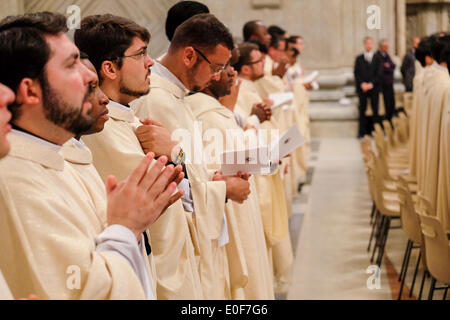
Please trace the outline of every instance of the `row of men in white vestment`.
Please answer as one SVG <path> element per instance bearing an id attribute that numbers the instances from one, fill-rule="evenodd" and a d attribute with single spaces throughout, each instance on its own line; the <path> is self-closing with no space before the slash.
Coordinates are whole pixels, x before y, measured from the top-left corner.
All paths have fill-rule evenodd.
<path id="1" fill-rule="evenodd" d="M 450 63 L 450 34 L 439 33 L 422 39 L 415 53 L 416 58 L 419 63 L 413 82 L 413 90 L 412 107 L 409 113 L 410 124 L 409 159 L 409 179 L 411 183 L 417 184 L 417 190 L 430 202 L 433 214 L 439 218 L 445 230 L 450 234 L 450 98 L 450 79 L 449 75 Z"/>
<path id="2" fill-rule="evenodd" d="M 289 288 L 293 257 L 289 233 L 290 204 L 306 174 L 309 144 L 308 87 L 301 79 L 302 69 L 296 64 L 301 38 L 296 36 L 289 41 L 270 38 L 262 21 L 250 21 L 244 28 L 245 42 L 236 46 L 229 31 L 203 4 L 183 0 L 168 12 L 166 31 L 171 43 L 167 53 L 156 61 L 147 54 L 151 35 L 148 30 L 129 19 L 108 14 L 85 17 L 74 35 L 74 43 L 68 38 L 66 18 L 59 14 L 46 12 L 7 17 L 0 24 L 0 238 L 3 247 L 0 262 L 0 298 L 8 297 L 4 291 L 8 287 L 13 298 L 25 298 L 32 294 L 44 299 L 274 299 L 274 293 L 285 293 Z M 271 143 L 271 137 L 259 134 L 265 129 L 284 131 L 296 123 L 307 143 L 281 160 L 272 174 L 253 174 L 238 172 L 233 176 L 222 175 L 219 152 L 229 149 L 239 149 L 238 140 L 228 139 L 229 130 L 240 133 L 246 148 Z M 294 101 L 272 111 L 269 94 L 293 90 Z M 196 149 L 202 153 L 215 146 L 214 161 L 194 161 Z M 213 128 L 224 140 L 219 142 L 202 137 Z M 192 142 L 173 138 L 178 131 L 195 137 Z M 200 122 L 201 139 L 195 139 Z"/>

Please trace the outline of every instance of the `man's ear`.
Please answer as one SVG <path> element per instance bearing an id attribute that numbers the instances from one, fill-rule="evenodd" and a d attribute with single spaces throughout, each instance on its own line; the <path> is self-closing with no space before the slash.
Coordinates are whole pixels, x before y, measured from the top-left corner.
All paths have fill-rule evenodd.
<path id="1" fill-rule="evenodd" d="M 183 49 L 183 63 L 184 63 L 186 67 L 191 68 L 194 66 L 197 60 L 197 54 L 196 54 L 194 49 L 192 46 L 188 46 Z"/>
<path id="2" fill-rule="evenodd" d="M 19 104 L 36 105 L 42 102 L 42 89 L 40 84 L 38 80 L 34 80 L 30 78 L 24 78 L 20 83 L 17 90 L 16 97 L 16 102 Z"/>
<path id="3" fill-rule="evenodd" d="M 250 67 L 247 65 L 245 65 L 241 67 L 241 71 L 240 74 L 244 76 L 248 76 L 250 73 Z"/>
<path id="4" fill-rule="evenodd" d="M 118 71 L 119 71 L 116 64 L 111 61 L 105 60 L 104 62 L 103 60 L 100 70 L 101 76 L 105 79 L 115 80 L 118 76 Z"/>

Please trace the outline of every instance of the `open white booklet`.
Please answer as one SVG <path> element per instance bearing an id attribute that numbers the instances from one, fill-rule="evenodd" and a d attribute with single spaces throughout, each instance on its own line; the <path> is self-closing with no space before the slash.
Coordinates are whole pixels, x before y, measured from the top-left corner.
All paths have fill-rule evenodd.
<path id="1" fill-rule="evenodd" d="M 304 77 L 303 81 L 305 82 L 303 83 L 310 83 L 314 81 L 318 78 L 319 74 L 320 73 L 316 70 Z"/>
<path id="2" fill-rule="evenodd" d="M 305 143 L 305 139 L 299 131 L 295 124 L 280 137 L 280 139 L 271 145 L 252 148 L 242 150 L 224 151 L 221 155 L 222 166 L 221 167 L 223 176 L 231 176 L 236 175 L 237 172 L 253 174 L 271 174 L 275 172 L 281 159 Z"/>
<path id="3" fill-rule="evenodd" d="M 283 93 L 273 93 L 269 95 L 269 99 L 273 101 L 274 103 L 272 107 L 270 108 L 275 109 L 281 106 L 292 103 L 294 96 L 292 92 L 285 92 Z"/>
<path id="4" fill-rule="evenodd" d="M 13 296 L 5 280 L 1 271 L 0 272 L 0 300 L 14 300 Z"/>

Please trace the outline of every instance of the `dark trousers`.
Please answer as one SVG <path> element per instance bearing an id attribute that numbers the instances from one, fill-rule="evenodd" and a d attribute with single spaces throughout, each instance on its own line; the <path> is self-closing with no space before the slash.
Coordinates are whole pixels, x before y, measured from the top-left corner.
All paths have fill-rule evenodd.
<path id="1" fill-rule="evenodd" d="M 359 124 L 358 137 L 362 137 L 366 134 L 370 135 L 373 130 L 373 124 L 379 122 L 378 110 L 379 102 L 379 91 L 375 89 L 366 92 L 358 91 L 359 101 Z M 370 99 L 373 112 L 373 116 L 371 120 L 365 115 L 367 108 L 367 103 L 368 99 Z"/>
<path id="2" fill-rule="evenodd" d="M 382 87 L 383 98 L 385 107 L 385 118 L 391 122 L 393 116 L 395 112 L 395 98 L 394 89 L 392 84 L 383 84 Z"/>

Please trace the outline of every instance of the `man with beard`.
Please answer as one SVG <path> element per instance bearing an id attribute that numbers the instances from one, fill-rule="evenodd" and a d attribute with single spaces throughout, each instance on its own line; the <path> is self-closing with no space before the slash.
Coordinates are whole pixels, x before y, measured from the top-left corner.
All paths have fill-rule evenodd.
<path id="1" fill-rule="evenodd" d="M 7 139 L 7 135 L 11 130 L 11 126 L 9 125 L 9 121 L 11 118 L 11 114 L 6 107 L 13 102 L 15 97 L 13 92 L 7 87 L 0 83 L 0 159 L 6 156 L 10 149 L 10 145 Z M 13 298 L 10 290 L 0 270 L 0 300 L 5 300 Z"/>
<path id="2" fill-rule="evenodd" d="M 290 128 L 292 125 L 296 124 L 302 134 L 307 139 L 306 143 L 295 151 L 290 158 L 283 161 L 283 177 L 288 205 L 289 215 L 291 214 L 290 209 L 290 204 L 293 197 L 297 197 L 299 185 L 303 184 L 306 181 L 307 163 L 309 159 L 309 148 L 310 142 L 308 125 L 308 109 L 309 99 L 305 87 L 299 83 L 293 86 L 293 101 L 272 111 L 273 117 L 276 121 L 279 129 L 283 132 Z M 270 43 L 268 53 L 265 57 L 264 68 L 264 75 L 254 82 L 254 86 L 257 90 L 259 95 L 264 99 L 269 99 L 270 94 L 279 94 L 290 90 L 288 83 L 282 80 L 287 70 L 286 40 L 272 36 Z"/>
<path id="3" fill-rule="evenodd" d="M 176 188 L 174 168 L 170 166 L 160 172 L 167 160 L 163 157 L 151 170 L 147 171 L 154 154 L 149 154 L 124 181 L 118 183 L 114 176 L 109 177 L 106 185 L 108 204 L 106 215 L 106 227 L 102 225 L 99 215 L 78 173 L 64 159 L 59 152 L 65 142 L 90 128 L 95 120 L 91 115 L 91 105 L 87 99 L 92 91 L 89 84 L 95 81 L 95 75 L 80 62 L 78 50 L 65 34 L 67 30 L 65 16 L 44 12 L 6 18 L 0 22 L 0 81 L 15 91 L 17 100 L 10 106 L 13 130 L 9 136 L 11 153 L 0 162 L 0 207 L 1 215 L 0 232 L 3 254 L 0 264 L 2 270 L 14 296 L 23 297 L 33 293 L 44 299 L 155 299 L 145 262 L 146 257 L 142 234 L 180 194 L 172 195 Z"/>
<path id="4" fill-rule="evenodd" d="M 8 110 L 7 106 L 13 103 L 15 96 L 13 92 L 7 87 L 0 83 L 0 159 L 6 156 L 10 149 L 10 145 L 7 139 L 7 136 L 11 129 L 9 122 L 11 118 L 11 114 Z"/>
<path id="5" fill-rule="evenodd" d="M 135 164 L 145 157 L 146 150 L 150 150 L 158 156 L 167 156 L 172 163 L 182 164 L 182 149 L 170 137 L 169 131 L 155 121 L 146 119 L 143 126 L 135 116 L 134 111 L 128 106 L 131 101 L 149 92 L 149 80 L 150 68 L 154 62 L 148 55 L 147 48 L 150 37 L 149 31 L 126 18 L 106 14 L 86 17 L 82 20 L 80 29 L 75 32 L 75 42 L 80 49 L 88 54 L 99 75 L 101 89 L 110 99 L 108 106 L 110 120 L 106 122 L 104 129 L 96 134 L 83 136 L 83 140 L 91 149 L 95 166 L 104 181 L 110 173 L 120 177 L 129 174 Z M 192 214 L 184 211 L 183 204 L 188 208 L 191 204 L 187 179 L 182 182 L 185 192 L 183 201 L 177 201 L 169 208 L 167 213 L 150 228 L 149 234 L 156 277 L 157 299 L 202 299 L 203 295 L 199 277 L 196 252 L 198 252 L 196 235 L 194 231 Z M 172 154 L 172 149 L 177 151 Z"/>
<path id="6" fill-rule="evenodd" d="M 231 285 L 244 286 L 247 280 L 247 272 L 237 231 L 232 225 L 234 218 L 230 216 L 225 216 L 224 208 L 226 200 L 241 202 L 246 201 L 249 190 L 249 183 L 240 177 L 224 177 L 219 174 L 208 173 L 207 168 L 203 160 L 203 148 L 201 138 L 197 138 L 199 130 L 195 128 L 195 118 L 190 107 L 184 99 L 189 91 L 197 91 L 205 87 L 211 79 L 217 79 L 229 60 L 234 46 L 232 37 L 227 28 L 211 14 L 198 14 L 185 21 L 176 30 L 167 54 L 152 67 L 151 90 L 149 94 L 133 102 L 132 107 L 141 119 L 150 118 L 160 122 L 172 132 L 172 136 L 176 136 L 183 140 L 183 148 L 188 159 L 186 167 L 193 198 L 192 210 L 195 215 L 200 251 L 200 275 L 205 299 L 231 299 Z"/>
<path id="7" fill-rule="evenodd" d="M 239 146 L 234 134 L 239 133 L 237 140 L 243 143 L 246 139 L 246 134 L 236 121 L 236 116 L 233 112 L 238 90 L 236 83 L 237 74 L 231 65 L 227 64 L 226 68 L 221 74 L 220 80 L 211 80 L 209 86 L 197 93 L 186 98 L 197 120 L 201 121 L 204 134 L 218 129 L 220 133 L 217 139 L 222 139 L 219 143 L 213 139 L 204 144 L 207 150 L 210 146 L 223 146 L 210 151 L 216 156 L 208 165 L 209 169 L 219 171 L 221 162 L 220 155 L 224 150 L 237 150 Z M 266 300 L 274 298 L 273 289 L 273 282 L 267 254 L 267 248 L 265 243 L 264 232 L 254 178 L 250 176 L 249 180 L 251 192 L 247 201 L 241 204 L 236 202 L 228 202 L 225 210 L 233 210 L 236 216 L 237 224 L 248 269 L 248 283 L 244 288 L 233 293 L 235 298 L 251 300 Z M 234 102 L 229 105 L 229 109 L 220 103 L 219 99 L 229 96 Z M 254 130 L 249 130 L 248 134 L 253 136 L 253 141 L 257 140 Z M 230 94 L 233 87 L 233 95 Z"/>
<path id="8" fill-rule="evenodd" d="M 275 279 L 275 293 L 284 293 L 288 290 L 293 259 L 293 255 L 289 235 L 287 202 L 280 168 L 273 175 L 256 175 L 255 178 L 258 192 L 258 196 L 265 234 L 269 258 L 274 269 Z M 252 105 L 263 101 L 257 90 L 254 82 L 264 76 L 264 57 L 255 44 L 249 43 L 241 43 L 239 47 L 240 56 L 234 67 L 238 73 L 242 83 L 239 92 L 235 112 L 241 113 L 244 117 L 247 116 Z M 278 130 L 279 126 L 275 119 L 271 118 L 270 121 L 265 121 L 260 127 L 268 131 L 265 143 L 271 143 L 271 130 Z"/>

